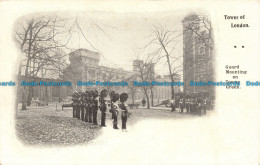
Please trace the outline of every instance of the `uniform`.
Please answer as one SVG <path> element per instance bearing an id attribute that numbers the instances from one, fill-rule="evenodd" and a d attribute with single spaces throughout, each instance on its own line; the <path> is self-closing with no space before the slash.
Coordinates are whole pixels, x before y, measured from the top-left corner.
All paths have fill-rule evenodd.
<path id="1" fill-rule="evenodd" d="M 184 99 L 182 98 L 181 97 L 179 103 L 180 105 L 181 113 L 183 113 L 184 105 Z"/>
<path id="2" fill-rule="evenodd" d="M 88 122 L 89 120 L 89 91 L 86 91 L 85 93 L 86 97 L 85 100 L 86 98 L 85 109 L 85 122 Z"/>
<path id="3" fill-rule="evenodd" d="M 191 101 L 189 97 L 185 99 L 185 104 L 187 112 L 188 113 L 190 113 L 190 107 Z"/>
<path id="4" fill-rule="evenodd" d="M 101 126 L 106 126 L 105 121 L 106 117 L 107 105 L 108 107 L 107 102 L 107 97 L 108 93 L 106 89 L 103 89 L 100 94 L 100 103 L 101 119 Z"/>
<path id="5" fill-rule="evenodd" d="M 98 125 L 97 119 L 98 105 L 98 97 L 97 99 L 98 95 L 98 91 L 95 90 L 95 92 L 94 90 L 92 96 L 93 94 L 93 108 L 92 106 L 93 112 L 93 124 Z"/>
<path id="6" fill-rule="evenodd" d="M 118 103 L 119 98 L 119 94 L 118 94 L 113 91 L 110 93 L 110 95 L 112 104 L 111 109 L 112 116 L 113 122 L 113 127 L 114 129 L 118 129 L 117 122 L 118 124 L 118 119 L 119 107 L 117 101 Z"/>
<path id="7" fill-rule="evenodd" d="M 114 129 L 118 129 L 117 122 L 118 124 L 118 119 L 119 107 L 117 103 L 116 101 L 116 103 L 112 103 L 111 110 L 112 114 L 113 118 L 112 116 L 113 120 L 113 127 Z"/>
<path id="8" fill-rule="evenodd" d="M 72 94 L 72 98 L 73 104 L 72 102 L 73 108 L 73 118 L 77 117 L 76 116 L 76 104 L 77 100 L 75 92 Z"/>
<path id="9" fill-rule="evenodd" d="M 76 104 L 76 118 L 80 119 L 80 95 L 77 91 L 76 94 L 77 99 Z"/>
<path id="10" fill-rule="evenodd" d="M 84 109 L 85 105 L 85 95 L 83 91 L 81 94 L 81 100 L 80 113 L 80 117 L 82 121 L 84 121 L 85 113 L 85 107 Z"/>
<path id="11" fill-rule="evenodd" d="M 89 116 L 88 121 L 90 123 L 92 123 L 93 115 L 93 99 L 92 92 L 90 92 L 89 95 L 89 112 L 88 116 L 89 114 L 88 118 Z"/>
<path id="12" fill-rule="evenodd" d="M 120 102 L 122 102 L 121 110 L 122 110 L 121 114 L 122 124 L 122 131 L 123 131 L 125 130 L 126 132 L 126 125 L 128 114 L 129 113 L 127 108 L 127 104 L 125 103 L 128 97 L 129 96 L 125 93 L 122 93 L 120 96 Z"/>

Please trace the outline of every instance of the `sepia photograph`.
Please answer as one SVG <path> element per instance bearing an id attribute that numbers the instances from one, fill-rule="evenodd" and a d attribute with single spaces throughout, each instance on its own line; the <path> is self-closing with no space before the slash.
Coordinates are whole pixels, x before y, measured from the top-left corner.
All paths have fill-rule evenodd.
<path id="1" fill-rule="evenodd" d="M 29 1 L 25 2 L 12 0 L 0 3 L 0 22 L 1 26 L 0 37 L 0 90 L 0 135 L 0 164 L 7 165 L 123 165 L 257 165 L 260 161 L 260 130 L 260 101 L 260 63 L 259 2 L 255 0 L 243 1 L 194 1 L 96 1 Z"/>
<path id="2" fill-rule="evenodd" d="M 17 97 L 16 126 L 17 135 L 23 143 L 34 145 L 71 145 L 84 143 L 88 144 L 101 135 L 104 129 L 109 129 L 113 134 L 118 129 L 124 132 L 132 130 L 135 123 L 144 119 L 184 119 L 206 117 L 214 111 L 215 103 L 215 93 L 214 86 L 202 87 L 191 83 L 214 81 L 214 32 L 211 24 L 210 17 L 205 10 L 193 9 L 195 10 L 183 10 L 167 12 L 138 14 L 139 13 L 124 13 L 116 14 L 111 12 L 37 13 L 23 16 L 17 19 L 13 31 L 14 41 L 20 52 L 20 63 L 17 77 L 18 81 Z M 126 125 L 129 125 L 130 130 L 126 129 Z"/>

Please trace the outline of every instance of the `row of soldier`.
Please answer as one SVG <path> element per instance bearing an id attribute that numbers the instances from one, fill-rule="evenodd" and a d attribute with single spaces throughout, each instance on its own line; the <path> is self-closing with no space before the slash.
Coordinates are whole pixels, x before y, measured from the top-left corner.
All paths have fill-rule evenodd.
<path id="1" fill-rule="evenodd" d="M 211 110 L 211 102 L 207 97 L 201 98 L 203 97 L 194 97 L 186 96 L 185 99 L 182 95 L 179 100 L 179 104 L 180 112 L 183 113 L 185 108 L 186 110 L 187 113 L 199 112 L 197 113 L 202 114 L 203 111 L 205 115 L 206 114 L 206 110 Z"/>
<path id="2" fill-rule="evenodd" d="M 117 122 L 118 120 L 119 110 L 121 110 L 122 126 L 122 130 L 126 132 L 126 127 L 127 117 L 130 114 L 127 109 L 127 105 L 126 102 L 129 96 L 125 93 L 120 94 L 116 93 L 113 91 L 108 94 L 108 90 L 104 89 L 100 92 L 100 96 L 97 90 L 88 90 L 84 92 L 74 92 L 72 96 L 73 106 L 73 117 L 76 118 L 80 119 L 86 122 L 93 123 L 94 125 L 98 125 L 98 118 L 97 120 L 98 109 L 100 109 L 101 113 L 101 126 L 106 127 L 106 113 L 109 108 L 112 115 L 113 123 L 113 127 L 114 129 L 118 129 Z M 121 103 L 121 106 L 119 107 L 118 103 L 119 99 Z M 109 107 L 109 100 L 111 100 L 111 104 Z"/>

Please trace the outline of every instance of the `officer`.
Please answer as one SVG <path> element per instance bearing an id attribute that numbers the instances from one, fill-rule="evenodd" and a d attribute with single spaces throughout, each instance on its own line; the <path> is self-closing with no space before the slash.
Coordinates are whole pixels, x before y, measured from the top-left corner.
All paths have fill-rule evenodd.
<path id="1" fill-rule="evenodd" d="M 106 127 L 105 121 L 106 117 L 106 112 L 108 107 L 107 103 L 108 99 L 107 100 L 108 92 L 106 89 L 103 89 L 100 94 L 100 103 L 101 119 L 101 126 Z"/>
<path id="2" fill-rule="evenodd" d="M 191 104 L 190 96 L 186 96 L 185 102 L 185 106 L 186 106 L 187 113 L 190 113 L 190 102 Z"/>
<path id="3" fill-rule="evenodd" d="M 80 106 L 80 94 L 77 92 L 75 92 L 76 98 L 76 118 L 80 119 L 78 118 L 80 118 L 80 112 L 79 114 L 80 108 L 79 110 Z"/>
<path id="4" fill-rule="evenodd" d="M 111 108 L 111 112 L 113 117 L 112 116 L 113 120 L 113 127 L 114 129 L 118 129 L 117 122 L 118 124 L 119 105 L 118 107 L 119 94 L 118 93 L 114 93 L 111 95 L 110 93 L 111 101 L 111 106 L 112 104 Z"/>
<path id="5" fill-rule="evenodd" d="M 72 102 L 73 110 L 73 118 L 75 118 L 76 114 L 75 116 L 76 112 L 76 101 L 75 92 L 73 92 L 72 97 L 73 104 Z"/>
<path id="6" fill-rule="evenodd" d="M 85 91 L 85 97 L 86 95 L 85 101 L 86 99 L 85 103 L 86 101 L 85 108 L 85 122 L 88 122 L 89 120 L 89 91 Z"/>
<path id="7" fill-rule="evenodd" d="M 127 118 L 129 113 L 128 111 L 126 102 L 128 98 L 128 95 L 126 93 L 122 93 L 120 96 L 120 102 L 122 103 L 121 108 L 122 112 L 121 113 L 122 125 L 122 129 L 123 133 L 125 130 L 127 133 L 126 126 Z"/>
<path id="8" fill-rule="evenodd" d="M 179 101 L 181 112 L 182 114 L 183 112 L 184 104 L 184 100 L 182 96 L 181 96 Z"/>
<path id="9" fill-rule="evenodd" d="M 92 93 L 93 95 L 93 90 L 90 90 L 89 93 L 89 114 L 88 118 L 89 116 L 88 121 L 90 123 L 94 122 L 93 121 L 92 118 L 93 120 L 93 97 Z"/>
<path id="10" fill-rule="evenodd" d="M 92 106 L 93 112 L 93 123 L 94 125 L 98 125 L 97 120 L 98 105 L 98 91 L 97 90 L 93 90 L 92 97 L 93 95 L 93 108 Z"/>
<path id="11" fill-rule="evenodd" d="M 85 113 L 85 107 L 84 109 L 85 105 L 85 93 L 83 92 L 81 92 L 81 96 L 80 99 L 81 103 L 80 108 L 80 117 L 82 121 L 84 121 Z"/>
<path id="12" fill-rule="evenodd" d="M 112 113 L 111 118 L 112 116 L 112 121 L 114 116 L 113 114 L 112 105 L 112 98 L 114 97 L 115 93 L 115 91 L 111 91 L 109 94 L 109 95 L 111 102 L 110 108 L 109 112 Z"/>

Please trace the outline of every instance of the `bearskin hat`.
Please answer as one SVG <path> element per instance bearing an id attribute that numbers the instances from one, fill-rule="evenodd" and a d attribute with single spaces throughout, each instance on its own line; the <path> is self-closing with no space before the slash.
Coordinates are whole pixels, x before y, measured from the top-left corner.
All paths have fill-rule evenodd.
<path id="1" fill-rule="evenodd" d="M 90 91 L 92 92 L 92 96 L 95 98 L 98 97 L 98 92 L 99 91 L 95 90 Z"/>
<path id="2" fill-rule="evenodd" d="M 108 96 L 108 91 L 105 89 L 103 89 L 100 94 L 101 97 L 103 98 Z"/>
<path id="3" fill-rule="evenodd" d="M 94 94 L 93 90 L 90 90 L 88 95 L 90 96 L 88 97 L 93 97 L 93 92 Z"/>
<path id="4" fill-rule="evenodd" d="M 80 94 L 76 91 L 75 93 L 74 91 L 74 96 L 77 98 L 81 97 L 80 96 Z"/>
<path id="5" fill-rule="evenodd" d="M 115 93 L 115 91 L 111 91 L 109 95 L 111 99 L 114 97 Z"/>
<path id="6" fill-rule="evenodd" d="M 125 102 L 128 98 L 128 94 L 127 93 L 123 93 L 121 94 L 120 95 L 120 102 Z"/>
<path id="7" fill-rule="evenodd" d="M 119 100 L 119 94 L 117 93 L 115 93 L 111 99 L 112 102 L 115 102 Z"/>

